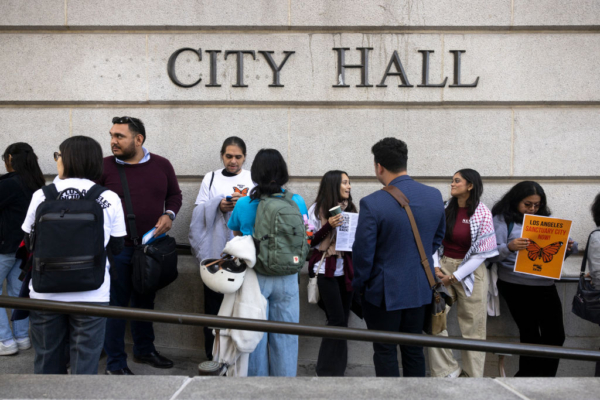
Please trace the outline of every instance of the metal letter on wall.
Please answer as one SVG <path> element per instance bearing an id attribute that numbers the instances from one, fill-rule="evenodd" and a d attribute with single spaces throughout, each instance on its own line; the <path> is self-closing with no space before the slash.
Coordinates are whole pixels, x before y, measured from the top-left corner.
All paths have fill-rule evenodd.
<path id="1" fill-rule="evenodd" d="M 167 68 L 168 75 L 172 82 L 177 85 L 181 87 L 187 88 L 195 86 L 200 82 L 201 82 L 202 78 L 199 78 L 196 82 L 189 84 L 185 84 L 180 81 L 177 77 L 176 73 L 175 68 L 176 61 L 178 57 L 182 52 L 189 51 L 196 53 L 199 57 L 199 61 L 202 61 L 202 50 L 200 49 L 197 50 L 192 48 L 182 48 L 175 51 L 170 57 L 168 61 Z"/>
<path id="2" fill-rule="evenodd" d="M 243 74 L 243 55 L 248 54 L 252 55 L 253 59 L 256 60 L 255 51 L 245 50 L 234 50 L 230 51 L 225 51 L 224 56 L 225 61 L 228 55 L 233 54 L 237 54 L 237 80 L 236 84 L 232 85 L 232 87 L 248 87 L 248 85 L 244 85 Z"/>
<path id="3" fill-rule="evenodd" d="M 204 86 L 208 87 L 221 87 L 221 85 L 217 83 L 217 55 L 222 51 L 220 50 L 206 50 L 205 52 L 210 54 L 210 83 Z"/>
<path id="4" fill-rule="evenodd" d="M 349 65 L 345 63 L 345 51 L 350 49 L 348 48 L 333 48 L 338 54 L 338 65 L 337 74 L 338 84 L 332 87 L 350 87 L 346 84 L 345 75 L 345 68 L 360 68 L 362 73 L 361 76 L 361 84 L 355 87 L 373 87 L 369 84 L 368 73 L 368 51 L 374 48 L 358 47 L 356 49 L 361 51 L 361 64 Z"/>
<path id="5" fill-rule="evenodd" d="M 290 56 L 296 52 L 294 51 L 284 51 L 285 56 L 281 64 L 278 67 L 271 55 L 275 51 L 258 51 L 263 55 L 267 61 L 273 73 L 273 84 L 270 84 L 269 87 L 285 87 L 280 82 L 280 72 Z"/>
<path id="6" fill-rule="evenodd" d="M 422 84 L 416 85 L 419 87 L 445 87 L 448 79 L 446 76 L 442 83 L 438 84 L 429 84 L 429 54 L 435 52 L 432 50 L 417 50 L 423 54 L 422 75 Z"/>
<path id="7" fill-rule="evenodd" d="M 398 87 L 413 87 L 408 80 L 404 69 L 401 62 L 398 54 L 395 49 L 391 58 L 380 84 L 377 85 L 377 87 L 388 87 L 385 83 L 388 76 L 399 76 L 402 82 L 402 85 L 398 85 Z M 392 65 L 396 68 L 397 72 L 390 72 Z"/>
<path id="8" fill-rule="evenodd" d="M 465 50 L 450 50 L 450 52 L 454 54 L 454 84 L 449 85 L 449 87 L 476 87 L 480 78 L 478 76 L 473 84 L 461 84 L 461 53 L 465 53 Z"/>

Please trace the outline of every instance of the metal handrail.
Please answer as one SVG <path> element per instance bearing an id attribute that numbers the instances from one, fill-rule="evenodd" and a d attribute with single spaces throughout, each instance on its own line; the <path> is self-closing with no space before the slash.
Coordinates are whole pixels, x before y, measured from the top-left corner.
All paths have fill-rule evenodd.
<path id="1" fill-rule="evenodd" d="M 190 313 L 167 312 L 120 307 L 83 304 L 0 296 L 0 307 L 58 312 L 68 314 L 75 314 L 154 322 L 186 325 L 205 326 L 221 329 L 234 329 L 327 338 L 430 347 L 445 348 L 552 358 L 559 358 L 590 361 L 600 361 L 600 351 L 551 346 L 494 342 L 483 340 L 444 337 L 416 334 L 411 334 L 338 327 L 305 325 L 293 323 L 236 318 Z"/>

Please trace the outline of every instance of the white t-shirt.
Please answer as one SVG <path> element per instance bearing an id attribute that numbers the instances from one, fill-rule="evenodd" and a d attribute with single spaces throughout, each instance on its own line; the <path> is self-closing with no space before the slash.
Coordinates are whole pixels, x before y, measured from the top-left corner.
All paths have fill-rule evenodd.
<path id="1" fill-rule="evenodd" d="M 223 176 L 223 169 L 220 169 L 206 174 L 202 182 L 200 190 L 195 203 L 197 205 L 201 204 L 215 197 L 224 197 L 232 195 L 236 191 L 241 193 L 244 195 L 250 195 L 250 192 L 255 185 L 252 180 L 250 171 L 242 169 L 240 173 L 234 176 Z M 214 178 L 209 192 L 209 186 L 214 172 Z"/>
<path id="2" fill-rule="evenodd" d="M 251 191 L 255 185 L 251 178 L 251 174 L 250 171 L 242 169 L 240 173 L 234 176 L 226 176 L 222 174 L 224 169 L 220 169 L 206 174 L 201 184 L 201 187 L 195 203 L 197 205 L 201 204 L 215 197 L 225 197 L 230 196 L 236 191 L 245 196 L 249 196 Z M 227 241 L 231 240 L 233 237 L 233 232 L 229 230 Z M 229 211 L 225 217 L 226 222 L 232 214 Z M 212 186 L 210 186 L 211 178 L 212 180 Z"/>
<path id="3" fill-rule="evenodd" d="M 309 208 L 308 213 L 309 219 L 309 223 L 315 226 L 315 233 L 319 231 L 322 226 L 321 221 L 316 218 L 315 216 L 316 202 Z M 344 274 L 344 267 L 342 258 L 337 258 L 337 262 L 336 269 L 334 273 L 334 277 L 343 276 Z M 318 274 L 325 274 L 325 261 L 323 258 L 323 262 L 319 261 L 316 265 L 318 266 Z M 329 234 L 333 234 L 334 230 Z"/>
<path id="4" fill-rule="evenodd" d="M 97 201 L 102 206 L 104 214 L 104 245 L 106 248 L 111 236 L 116 237 L 123 237 L 127 235 L 123 211 L 120 199 L 117 194 L 109 190 L 101 194 Z M 102 286 L 96 290 L 80 292 L 52 293 L 39 293 L 35 292 L 31 281 L 29 286 L 30 290 L 30 298 L 37 299 L 70 302 L 109 302 L 110 298 L 110 278 L 109 271 L 110 265 L 107 258 L 104 280 Z M 54 179 L 54 183 L 58 192 L 71 188 L 77 189 L 85 194 L 95 183 L 87 179 L 71 178 L 67 179 Z M 27 214 L 26 218 L 22 226 L 22 230 L 29 234 L 32 226 L 35 221 L 35 216 L 37 208 L 45 199 L 42 189 L 38 189 L 33 195 Z M 78 197 L 77 192 L 69 192 L 68 190 L 63 194 L 63 198 L 74 196 Z"/>

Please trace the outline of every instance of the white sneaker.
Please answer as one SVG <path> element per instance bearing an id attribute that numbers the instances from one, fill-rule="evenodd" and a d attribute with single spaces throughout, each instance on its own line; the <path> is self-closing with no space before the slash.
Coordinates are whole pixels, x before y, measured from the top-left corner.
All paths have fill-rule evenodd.
<path id="1" fill-rule="evenodd" d="M 6 345 L 2 342 L 0 342 L 0 355 L 10 355 L 18 353 L 18 347 L 16 341 L 9 345 Z"/>
<path id="2" fill-rule="evenodd" d="M 446 376 L 444 377 L 447 378 L 458 378 L 460 375 L 462 371 L 462 370 L 459 366 L 459 368 Z"/>
<path id="3" fill-rule="evenodd" d="M 26 338 L 15 339 L 15 341 L 17 344 L 19 350 L 26 350 L 30 348 L 31 348 L 31 342 L 29 338 L 30 337 L 24 337 Z"/>

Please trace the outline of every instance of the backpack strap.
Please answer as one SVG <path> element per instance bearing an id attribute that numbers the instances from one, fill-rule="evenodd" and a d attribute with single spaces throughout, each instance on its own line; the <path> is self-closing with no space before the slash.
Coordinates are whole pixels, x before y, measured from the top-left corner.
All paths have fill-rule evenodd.
<path id="1" fill-rule="evenodd" d="M 49 199 L 54 200 L 58 199 L 59 194 L 56 188 L 55 184 L 49 184 L 51 185 L 42 186 L 42 190 L 44 195 L 47 200 Z"/>
<path id="2" fill-rule="evenodd" d="M 94 184 L 87 192 L 84 198 L 86 200 L 95 200 L 99 198 L 102 193 L 108 190 L 108 189 L 98 184 Z"/>
<path id="3" fill-rule="evenodd" d="M 211 179 L 209 185 L 209 191 L 211 190 L 215 174 L 214 170 L 212 173 Z"/>
<path id="4" fill-rule="evenodd" d="M 594 229 L 590 234 L 588 238 L 587 243 L 585 248 L 581 265 L 580 274 L 580 276 L 584 276 L 586 268 L 588 252 L 589 245 L 591 237 L 594 232 L 600 231 L 600 229 Z"/>

